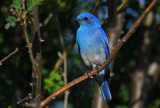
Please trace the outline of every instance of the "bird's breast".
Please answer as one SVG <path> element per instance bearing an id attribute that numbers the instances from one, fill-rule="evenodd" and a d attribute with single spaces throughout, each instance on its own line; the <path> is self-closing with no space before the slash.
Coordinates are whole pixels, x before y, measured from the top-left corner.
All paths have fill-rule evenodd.
<path id="1" fill-rule="evenodd" d="M 83 29 L 81 30 L 82 29 L 78 30 L 77 35 L 77 41 L 79 45 L 80 49 L 80 52 L 84 62 L 85 62 L 85 64 L 89 65 L 93 66 L 91 65 L 98 64 L 102 64 L 106 59 L 106 57 L 104 45 L 101 39 L 102 39 L 98 30 L 96 29 Z"/>

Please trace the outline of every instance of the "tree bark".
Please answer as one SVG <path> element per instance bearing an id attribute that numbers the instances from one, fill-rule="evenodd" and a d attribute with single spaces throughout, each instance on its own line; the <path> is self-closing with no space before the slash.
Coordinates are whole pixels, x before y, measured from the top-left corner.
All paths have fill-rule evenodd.
<path id="1" fill-rule="evenodd" d="M 31 27 L 31 32 L 32 44 L 32 48 L 34 60 L 35 70 L 33 70 L 32 75 L 32 98 L 31 103 L 36 104 L 34 105 L 35 107 L 33 108 L 40 108 L 40 106 L 41 100 L 40 102 L 41 94 L 41 67 L 42 69 L 41 60 L 42 56 L 41 55 L 41 41 L 40 30 L 40 26 L 38 12 L 38 6 L 35 6 L 32 11 L 32 17 L 34 21 Z"/>

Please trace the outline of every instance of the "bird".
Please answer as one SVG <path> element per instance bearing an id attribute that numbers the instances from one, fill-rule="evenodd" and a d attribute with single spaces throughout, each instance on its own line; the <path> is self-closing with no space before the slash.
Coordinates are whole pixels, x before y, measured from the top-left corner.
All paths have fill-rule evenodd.
<path id="1" fill-rule="evenodd" d="M 73 20 L 79 23 L 80 26 L 79 27 L 77 30 L 76 37 L 76 42 L 78 46 L 79 51 L 82 59 L 85 64 L 88 67 L 92 70 L 94 69 L 98 69 L 106 60 L 110 55 L 110 51 L 107 37 L 104 31 L 101 27 L 99 20 L 93 15 L 90 13 L 82 13 L 79 15 L 74 19 Z M 109 63 L 105 68 L 105 69 L 101 71 L 97 74 L 94 76 L 98 83 L 99 84 L 102 97 L 103 100 L 111 100 L 112 98 L 111 93 L 109 88 L 108 83 L 110 76 L 110 71 L 111 63 Z"/>

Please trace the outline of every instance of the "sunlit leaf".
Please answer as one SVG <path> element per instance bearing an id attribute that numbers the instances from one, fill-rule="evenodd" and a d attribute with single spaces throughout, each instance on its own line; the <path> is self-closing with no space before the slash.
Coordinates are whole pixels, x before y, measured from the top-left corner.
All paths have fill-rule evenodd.
<path id="1" fill-rule="evenodd" d="M 10 27 L 10 23 L 8 23 L 5 25 L 5 28 L 7 31 Z"/>
<path id="2" fill-rule="evenodd" d="M 55 75 L 55 79 L 58 81 L 60 81 L 62 77 L 61 76 L 60 74 L 56 73 Z"/>
<path id="3" fill-rule="evenodd" d="M 9 23 L 11 24 L 11 27 L 13 27 L 17 24 L 14 22 Z"/>

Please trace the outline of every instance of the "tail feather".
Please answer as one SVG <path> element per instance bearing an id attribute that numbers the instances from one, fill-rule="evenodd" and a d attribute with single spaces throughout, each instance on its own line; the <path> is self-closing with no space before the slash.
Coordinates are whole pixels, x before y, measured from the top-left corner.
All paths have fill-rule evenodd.
<path id="1" fill-rule="evenodd" d="M 102 82 L 102 83 L 100 87 L 101 93 L 103 100 L 107 100 L 105 99 L 110 100 L 112 99 L 112 98 L 109 87 L 107 81 L 106 81 Z"/>

